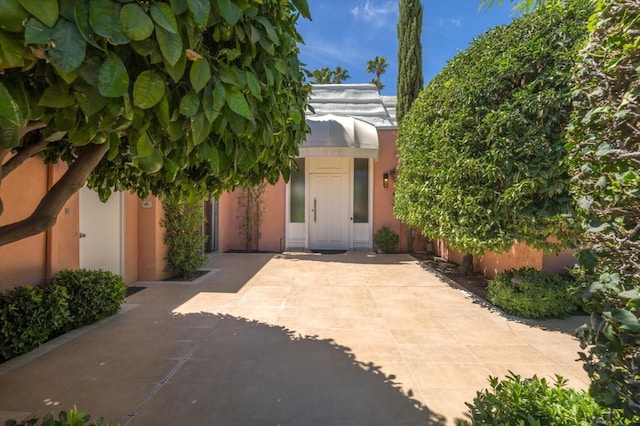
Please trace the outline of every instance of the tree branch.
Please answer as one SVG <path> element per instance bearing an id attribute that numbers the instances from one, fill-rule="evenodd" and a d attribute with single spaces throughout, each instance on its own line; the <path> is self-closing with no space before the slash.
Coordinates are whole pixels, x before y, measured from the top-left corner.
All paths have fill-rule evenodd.
<path id="1" fill-rule="evenodd" d="M 41 152 L 45 149 L 49 142 L 42 138 L 34 143 L 26 146 L 22 149 L 15 155 L 8 160 L 3 166 L 3 176 L 0 176 L 0 178 L 6 177 L 8 175 L 22 164 L 27 160 L 33 156 Z"/>
<path id="2" fill-rule="evenodd" d="M 21 139 L 28 133 L 34 130 L 38 130 L 46 127 L 48 125 L 47 124 L 41 121 L 32 121 L 21 127 L 19 134 L 19 138 Z"/>
<path id="3" fill-rule="evenodd" d="M 8 225 L 0 226 L 0 246 L 4 245 L 35 235 L 48 229 L 55 224 L 58 214 L 64 205 L 84 184 L 89 175 L 96 167 L 109 148 L 109 144 L 89 144 L 81 149 L 76 159 L 66 172 L 44 196 L 38 206 L 28 218 Z"/>

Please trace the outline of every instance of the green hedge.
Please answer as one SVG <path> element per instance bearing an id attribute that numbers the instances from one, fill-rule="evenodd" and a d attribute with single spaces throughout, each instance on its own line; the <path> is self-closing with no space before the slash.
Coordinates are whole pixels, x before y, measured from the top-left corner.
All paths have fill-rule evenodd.
<path id="1" fill-rule="evenodd" d="M 559 426 L 589 426 L 595 423 L 596 419 L 601 419 L 607 415 L 608 410 L 602 408 L 585 392 L 566 387 L 567 381 L 558 375 L 550 385 L 545 378 L 539 378 L 535 375 L 530 378 L 523 379 L 518 375 L 511 373 L 504 380 L 500 381 L 495 377 L 489 377 L 490 388 L 478 392 L 472 403 L 466 403 L 472 423 L 462 422 L 461 425 L 496 425 Z"/>
<path id="2" fill-rule="evenodd" d="M 579 299 L 571 289 L 575 279 L 567 275 L 550 275 L 532 268 L 522 268 L 517 270 L 513 269 L 498 274 L 488 283 L 488 298 L 491 303 L 514 315 L 527 318 L 565 317 L 576 312 L 579 305 Z"/>
<path id="3" fill-rule="evenodd" d="M 68 324 L 67 329 L 72 329 L 93 323 L 116 313 L 124 300 L 126 292 L 126 284 L 121 276 L 102 270 L 88 270 L 84 269 L 72 270 L 67 269 L 59 272 L 52 280 L 52 284 L 61 286 L 67 289 L 71 302 L 69 307 L 73 320 Z"/>
<path id="4" fill-rule="evenodd" d="M 68 331 L 100 320 L 116 313 L 125 297 L 126 286 L 121 276 L 102 270 L 92 271 L 91 270 L 62 270 L 49 284 L 41 286 L 25 286 L 12 289 L 0 295 L 0 362 L 36 348 L 48 340 Z"/>
<path id="5" fill-rule="evenodd" d="M 52 285 L 38 287 L 28 286 L 15 288 L 0 295 L 0 359 L 5 360 L 38 347 L 59 330 L 65 327 L 71 319 L 69 308 L 69 296 L 66 289 L 62 286 Z"/>

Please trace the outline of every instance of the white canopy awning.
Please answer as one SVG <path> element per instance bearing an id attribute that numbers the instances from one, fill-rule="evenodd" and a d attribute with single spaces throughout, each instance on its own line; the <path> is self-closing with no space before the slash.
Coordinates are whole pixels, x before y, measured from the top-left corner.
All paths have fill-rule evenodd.
<path id="1" fill-rule="evenodd" d="M 352 117 L 328 114 L 319 116 L 311 115 L 306 117 L 306 121 L 312 130 L 300 146 L 300 157 L 341 157 L 364 158 L 378 158 L 378 135 L 375 126 L 364 121 Z"/>

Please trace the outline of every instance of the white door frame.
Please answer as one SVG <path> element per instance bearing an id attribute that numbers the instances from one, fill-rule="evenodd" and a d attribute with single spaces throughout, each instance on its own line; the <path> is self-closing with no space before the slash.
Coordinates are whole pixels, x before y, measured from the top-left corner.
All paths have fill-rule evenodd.
<path id="1" fill-rule="evenodd" d="M 82 197 L 91 197 L 90 201 L 96 203 L 93 207 L 100 208 L 97 203 L 99 203 L 98 194 L 83 186 L 80 191 L 80 209 L 79 213 L 80 217 L 80 236 L 81 237 L 79 258 L 81 268 L 99 269 L 105 269 L 118 274 L 124 277 L 125 273 L 125 237 L 126 233 L 125 224 L 125 200 L 124 193 L 120 192 L 114 192 L 108 202 L 117 202 L 117 223 L 118 231 L 116 235 L 111 235 L 106 238 L 117 238 L 118 251 L 116 265 L 110 264 L 100 265 L 99 261 L 92 260 L 87 262 L 86 252 L 84 256 L 82 247 L 84 238 L 101 237 L 93 235 L 92 230 L 86 228 L 86 226 L 96 226 L 100 227 L 100 224 L 91 223 L 87 224 L 86 219 L 91 213 L 82 208 Z M 84 252 L 88 248 L 85 247 Z"/>
<path id="2" fill-rule="evenodd" d="M 332 173 L 310 173 L 308 196 L 309 200 L 308 245 L 309 249 L 330 250 L 337 249 L 341 250 L 352 248 L 352 211 L 351 194 L 349 182 L 351 181 L 349 174 L 342 172 Z M 318 223 L 316 220 L 317 215 L 321 215 Z M 321 235 L 328 239 L 322 240 Z"/>

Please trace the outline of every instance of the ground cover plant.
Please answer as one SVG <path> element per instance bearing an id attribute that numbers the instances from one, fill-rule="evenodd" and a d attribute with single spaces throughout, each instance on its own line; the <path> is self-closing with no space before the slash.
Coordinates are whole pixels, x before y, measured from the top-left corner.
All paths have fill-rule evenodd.
<path id="1" fill-rule="evenodd" d="M 508 313 L 525 318 L 561 318 L 575 313 L 579 305 L 579 299 L 571 287 L 575 287 L 575 279 L 568 275 L 557 274 L 553 275 L 531 268 L 522 268 L 517 270 L 513 269 L 499 273 L 488 282 L 488 300 Z"/>
<path id="2" fill-rule="evenodd" d="M 472 403 L 466 403 L 472 423 L 462 422 L 462 426 L 470 424 L 480 426 L 486 425 L 503 426 L 590 426 L 609 413 L 600 406 L 584 391 L 578 391 L 567 386 L 567 381 L 560 376 L 556 376 L 552 383 L 548 382 L 546 378 L 540 378 L 535 375 L 530 378 L 524 378 L 511 372 L 502 381 L 495 377 L 489 377 L 490 388 L 478 392 Z M 615 417 L 619 424 L 625 424 L 621 417 Z"/>

